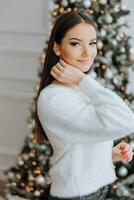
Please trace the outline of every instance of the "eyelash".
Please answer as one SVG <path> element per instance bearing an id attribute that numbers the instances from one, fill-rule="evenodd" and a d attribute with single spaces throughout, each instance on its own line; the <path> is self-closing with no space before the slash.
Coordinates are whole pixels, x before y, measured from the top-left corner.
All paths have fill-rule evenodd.
<path id="1" fill-rule="evenodd" d="M 80 43 L 76 42 L 73 42 L 69 44 L 73 45 L 71 46 L 75 46 Z M 92 43 L 88 43 L 91 44 L 96 45 L 98 43 L 94 42 L 90 42 Z"/>

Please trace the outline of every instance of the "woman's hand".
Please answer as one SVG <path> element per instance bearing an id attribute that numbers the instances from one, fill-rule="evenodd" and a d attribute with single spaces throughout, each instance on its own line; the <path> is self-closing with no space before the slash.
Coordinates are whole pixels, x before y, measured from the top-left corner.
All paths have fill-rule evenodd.
<path id="1" fill-rule="evenodd" d="M 112 151 L 112 155 L 113 161 L 122 161 L 129 162 L 131 161 L 133 157 L 133 153 L 132 149 L 129 144 L 123 141 L 121 142 L 115 146 L 113 147 Z"/>
<path id="2" fill-rule="evenodd" d="M 86 77 L 86 74 L 85 74 L 77 68 L 68 64 L 61 59 L 60 59 L 58 63 L 52 67 L 50 74 L 58 81 L 66 84 L 71 84 L 78 85 L 81 80 L 85 75 Z"/>

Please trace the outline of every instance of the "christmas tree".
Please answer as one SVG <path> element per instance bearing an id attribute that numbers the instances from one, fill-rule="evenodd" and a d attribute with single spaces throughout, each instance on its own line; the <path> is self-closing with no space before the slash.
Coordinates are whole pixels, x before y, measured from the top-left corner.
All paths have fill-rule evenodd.
<path id="1" fill-rule="evenodd" d="M 130 44 L 130 37 L 127 32 L 129 26 L 125 18 L 129 13 L 125 6 L 121 0 L 55 0 L 53 3 L 53 9 L 51 13 L 52 17 L 52 26 L 56 16 L 67 11 L 73 11 L 82 10 L 86 11 L 97 24 L 97 33 L 98 39 L 97 44 L 98 54 L 92 67 L 88 73 L 102 84 L 115 92 L 134 110 L 134 92 L 132 89 L 132 83 L 129 75 L 134 66 L 133 49 Z M 51 182 L 48 171 L 53 152 L 50 143 L 44 139 L 39 144 L 36 138 L 36 134 L 34 124 L 34 108 L 35 102 L 34 100 L 31 109 L 31 115 L 28 122 L 31 129 L 31 133 L 25 140 L 22 150 L 18 156 L 16 166 L 6 171 L 7 177 L 7 189 L 6 198 L 10 197 L 10 193 L 32 199 L 47 199 L 47 195 L 49 192 Z M 111 199 L 116 200 L 116 199 L 120 200 L 133 199 L 134 193 L 134 161 L 132 161 L 127 164 L 124 162 L 114 162 L 117 178 L 111 190 Z M 47 44 L 47 42 L 41 56 L 41 67 L 38 72 L 39 81 L 41 77 Z M 132 134 L 124 138 L 131 146 L 134 150 L 134 134 Z M 119 139 L 115 144 L 119 142 Z M 38 90 L 38 83 L 37 88 Z"/>
<path id="2" fill-rule="evenodd" d="M 45 56 L 44 52 L 46 52 L 46 49 L 44 49 L 43 52 L 40 57 L 40 65 L 41 65 L 38 72 L 38 80 L 35 86 L 35 96 L 31 104 L 30 109 L 30 115 L 27 121 L 28 126 L 30 130 L 30 134 L 25 138 L 24 144 L 18 156 L 17 156 L 15 165 L 10 168 L 11 169 L 5 170 L 6 180 L 5 185 L 6 187 L 5 192 L 4 199 L 8 200 L 15 199 L 19 196 L 19 197 L 23 197 L 26 199 L 35 200 L 48 199 L 49 192 L 51 183 L 51 180 L 49 174 L 49 168 L 51 165 L 51 156 L 53 155 L 53 151 L 52 147 L 47 138 L 43 136 L 39 139 L 37 135 L 35 124 L 35 105 L 37 93 L 38 89 Z"/>

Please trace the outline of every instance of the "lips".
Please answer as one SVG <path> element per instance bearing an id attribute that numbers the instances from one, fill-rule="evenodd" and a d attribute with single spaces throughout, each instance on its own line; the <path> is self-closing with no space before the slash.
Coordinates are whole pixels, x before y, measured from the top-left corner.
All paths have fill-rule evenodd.
<path id="1" fill-rule="evenodd" d="M 77 60 L 80 62 L 84 64 L 88 64 L 92 61 L 90 60 Z"/>

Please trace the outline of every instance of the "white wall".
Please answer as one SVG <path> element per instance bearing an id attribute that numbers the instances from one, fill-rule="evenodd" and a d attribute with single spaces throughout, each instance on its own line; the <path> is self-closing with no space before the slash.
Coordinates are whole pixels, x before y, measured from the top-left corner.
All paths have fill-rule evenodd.
<path id="1" fill-rule="evenodd" d="M 34 94 L 34 87 L 37 80 L 37 70 L 39 67 L 39 56 L 44 46 L 44 43 L 47 37 L 48 27 L 49 23 L 48 6 L 48 0 L 10 0 L 0 0 L 0 170 L 4 169 L 14 164 L 15 157 L 19 152 L 24 142 L 24 138 L 30 131 L 27 126 L 27 122 L 26 121 L 30 114 L 29 108 L 33 98 Z"/>

